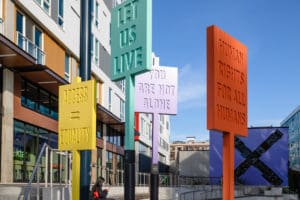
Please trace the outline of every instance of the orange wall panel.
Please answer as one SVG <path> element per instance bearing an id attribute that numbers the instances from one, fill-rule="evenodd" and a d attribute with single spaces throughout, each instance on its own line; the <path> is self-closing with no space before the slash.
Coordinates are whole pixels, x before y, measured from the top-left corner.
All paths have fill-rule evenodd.
<path id="1" fill-rule="evenodd" d="M 55 41 L 46 34 L 44 34 L 44 49 L 46 56 L 46 65 L 62 77 L 64 77 L 64 73 L 65 57 L 65 52 L 63 48 L 58 45 Z"/>

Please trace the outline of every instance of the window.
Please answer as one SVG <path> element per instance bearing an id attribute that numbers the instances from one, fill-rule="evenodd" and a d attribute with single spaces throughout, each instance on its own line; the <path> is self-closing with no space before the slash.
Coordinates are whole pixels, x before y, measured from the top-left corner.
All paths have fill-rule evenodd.
<path id="1" fill-rule="evenodd" d="M 123 144 L 121 133 L 109 126 L 107 128 L 107 132 L 106 141 L 109 143 L 113 144 L 117 146 L 122 146 Z"/>
<path id="2" fill-rule="evenodd" d="M 125 88 L 126 84 L 125 80 L 121 80 L 121 88 L 122 92 L 126 93 L 125 92 Z"/>
<path id="3" fill-rule="evenodd" d="M 33 110 L 37 110 L 38 100 L 39 95 L 38 94 L 38 88 L 34 85 L 28 82 L 26 83 L 24 80 L 24 88 L 22 88 L 22 98 L 20 99 L 25 99 L 21 102 L 23 103 L 24 101 L 24 105 L 29 108 Z"/>
<path id="4" fill-rule="evenodd" d="M 147 126 L 149 135 L 149 140 L 153 139 L 152 138 L 152 124 L 148 124 Z"/>
<path id="5" fill-rule="evenodd" d="M 141 122 L 140 126 L 141 126 L 140 132 L 144 134 L 144 125 L 145 121 L 142 117 Z"/>
<path id="6" fill-rule="evenodd" d="M 97 177 L 102 176 L 102 149 L 98 148 L 97 149 Z"/>
<path id="7" fill-rule="evenodd" d="M 50 94 L 43 90 L 41 90 L 39 94 L 40 95 L 39 100 L 40 101 L 39 104 L 38 111 L 41 113 L 45 115 L 50 115 Z"/>
<path id="8" fill-rule="evenodd" d="M 112 90 L 113 89 L 109 88 L 108 101 L 108 110 L 111 111 L 112 109 Z"/>
<path id="9" fill-rule="evenodd" d="M 14 182 L 28 182 L 33 170 L 36 161 L 39 153 L 43 144 L 46 143 L 53 148 L 57 148 L 58 139 L 57 134 L 41 128 L 16 120 L 14 120 L 13 151 L 13 178 Z M 54 174 L 57 172 L 57 178 L 52 180 L 56 182 L 64 182 L 67 171 L 62 166 L 62 170 L 56 169 L 53 170 Z M 40 181 L 44 181 L 45 175 L 45 162 L 41 162 L 41 167 L 38 171 L 40 179 Z M 53 165 L 62 161 L 58 156 L 54 161 Z M 45 155 L 43 155 L 41 160 L 45 160 Z M 37 182 L 36 178 L 32 181 Z"/>
<path id="10" fill-rule="evenodd" d="M 125 121 L 125 103 L 121 98 L 120 100 L 120 117 L 121 121 Z"/>
<path id="11" fill-rule="evenodd" d="M 50 10 L 51 0 L 34 0 L 49 14 L 50 14 Z"/>
<path id="12" fill-rule="evenodd" d="M 94 55 L 94 50 L 95 46 L 94 41 L 94 36 L 92 33 L 90 38 L 91 50 L 91 58 L 92 62 L 95 62 Z"/>
<path id="13" fill-rule="evenodd" d="M 147 148 L 144 144 L 140 143 L 139 144 L 139 153 L 147 154 Z"/>
<path id="14" fill-rule="evenodd" d="M 16 21 L 17 19 L 16 25 L 17 23 L 16 30 L 18 35 L 17 36 L 17 42 L 19 47 L 23 49 L 25 46 L 25 39 L 23 35 L 23 34 L 25 31 L 25 27 L 24 23 L 25 23 L 24 17 L 21 13 L 17 12 Z"/>
<path id="15" fill-rule="evenodd" d="M 119 183 L 123 183 L 123 175 L 122 171 L 124 170 L 124 161 L 123 156 L 119 155 L 117 155 L 117 182 Z"/>
<path id="16" fill-rule="evenodd" d="M 38 112 L 53 119 L 57 120 L 58 118 L 58 101 L 57 97 L 51 94 L 45 90 L 36 86 L 29 82 L 23 79 L 22 78 L 21 87 L 21 105 L 30 109 Z"/>
<path id="17" fill-rule="evenodd" d="M 99 50 L 100 44 L 97 38 L 95 38 L 95 47 L 94 45 L 95 48 L 94 61 L 97 66 L 99 66 Z"/>
<path id="18" fill-rule="evenodd" d="M 107 159 L 106 168 L 111 169 L 112 169 L 113 161 L 113 153 L 108 151 L 107 152 Z"/>
<path id="19" fill-rule="evenodd" d="M 58 25 L 62 27 L 63 27 L 64 21 L 64 0 L 58 0 Z"/>
<path id="20" fill-rule="evenodd" d="M 95 24 L 98 29 L 99 26 L 99 4 L 96 0 L 95 13 Z"/>
<path id="21" fill-rule="evenodd" d="M 102 122 L 101 122 L 97 120 L 96 135 L 97 138 L 99 138 L 103 137 L 103 126 Z"/>
<path id="22" fill-rule="evenodd" d="M 34 27 L 34 37 L 35 51 L 33 51 L 33 56 L 34 54 L 37 60 L 37 63 L 43 64 L 43 54 L 44 54 L 42 50 L 42 32 L 36 27 Z"/>
<path id="23" fill-rule="evenodd" d="M 65 79 L 70 82 L 70 60 L 69 62 L 70 58 L 68 54 L 65 54 Z"/>

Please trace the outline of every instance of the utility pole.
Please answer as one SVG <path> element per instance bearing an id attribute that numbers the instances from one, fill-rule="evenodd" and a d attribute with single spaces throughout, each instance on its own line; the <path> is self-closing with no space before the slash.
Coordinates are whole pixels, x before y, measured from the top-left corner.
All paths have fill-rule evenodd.
<path id="1" fill-rule="evenodd" d="M 80 72 L 80 76 L 83 82 L 91 79 L 91 45 L 90 41 L 91 35 L 91 6 L 92 0 L 81 0 L 80 21 L 80 67 L 79 65 Z M 91 176 L 91 166 L 90 168 L 91 160 L 91 150 L 80 151 L 80 200 L 84 200 L 88 199 L 89 195 L 90 182 Z"/>

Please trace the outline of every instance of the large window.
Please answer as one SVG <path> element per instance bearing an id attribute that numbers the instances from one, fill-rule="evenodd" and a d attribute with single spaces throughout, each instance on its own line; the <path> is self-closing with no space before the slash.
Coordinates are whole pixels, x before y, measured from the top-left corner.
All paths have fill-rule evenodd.
<path id="1" fill-rule="evenodd" d="M 13 156 L 14 162 L 13 169 L 14 171 L 13 178 L 15 182 L 28 182 L 31 175 L 33 171 L 34 166 L 37 160 L 37 157 L 41 150 L 42 144 L 46 143 L 53 148 L 57 148 L 57 134 L 35 126 L 15 120 L 14 123 L 14 133 Z M 45 175 L 45 156 L 42 156 L 41 168 L 39 172 L 40 181 L 44 181 Z"/>
<path id="2" fill-rule="evenodd" d="M 56 96 L 55 96 L 43 89 L 38 87 L 31 83 L 23 79 L 22 78 L 21 87 L 21 102 L 22 106 L 26 107 L 32 110 L 36 111 L 53 119 L 57 120 L 58 118 L 58 100 Z"/>
<path id="3" fill-rule="evenodd" d="M 64 21 L 64 0 L 58 0 L 58 25 L 62 27 L 63 27 Z"/>

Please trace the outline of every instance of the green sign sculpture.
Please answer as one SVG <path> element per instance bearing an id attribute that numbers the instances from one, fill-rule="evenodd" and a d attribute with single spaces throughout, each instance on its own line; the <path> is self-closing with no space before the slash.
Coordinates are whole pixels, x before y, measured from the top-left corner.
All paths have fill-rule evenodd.
<path id="1" fill-rule="evenodd" d="M 135 163 L 134 140 L 134 97 L 135 75 L 151 70 L 152 64 L 152 4 L 152 0 L 127 0 L 113 8 L 111 15 L 111 81 L 118 81 L 124 79 L 126 80 L 126 89 L 125 118 L 126 119 L 125 126 L 125 177 L 124 192 L 124 200 L 134 200 L 135 196 Z"/>
<path id="2" fill-rule="evenodd" d="M 111 29 L 111 78 L 114 82 L 122 79 L 129 75 L 135 75 L 151 69 L 152 39 L 152 0 L 128 0 L 117 6 L 112 10 Z"/>

